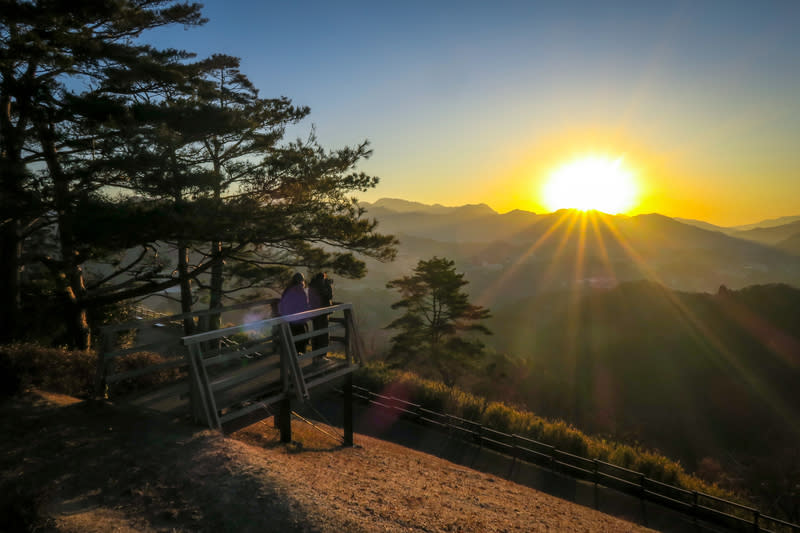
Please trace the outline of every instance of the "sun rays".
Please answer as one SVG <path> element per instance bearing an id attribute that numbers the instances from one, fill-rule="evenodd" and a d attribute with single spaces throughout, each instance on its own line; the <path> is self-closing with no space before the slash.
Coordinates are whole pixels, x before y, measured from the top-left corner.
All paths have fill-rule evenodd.
<path id="1" fill-rule="evenodd" d="M 547 308 L 541 303 L 552 301 L 554 289 L 559 290 L 565 319 L 563 332 L 558 333 L 563 338 L 564 361 L 577 375 L 586 364 L 594 365 L 592 350 L 579 342 L 587 333 L 582 329 L 591 323 L 591 314 L 601 310 L 587 308 L 586 289 L 591 288 L 610 288 L 616 286 L 620 279 L 631 279 L 630 266 L 638 271 L 634 278 L 650 280 L 662 288 L 652 291 L 653 305 L 662 305 L 672 309 L 669 316 L 694 339 L 697 346 L 706 346 L 710 362 L 721 373 L 737 376 L 738 382 L 746 385 L 777 413 L 789 418 L 791 412 L 754 370 L 741 361 L 734 346 L 702 316 L 698 315 L 698 310 L 686 300 L 686 295 L 669 289 L 670 281 L 661 278 L 658 268 L 651 261 L 635 218 L 609 215 L 595 211 L 562 210 L 544 217 L 529 228 L 532 244 L 476 299 L 482 305 L 503 290 L 513 293 L 507 286 L 512 279 L 519 280 L 523 271 L 537 272 L 527 280 L 542 287 L 542 291 L 532 290 L 535 296 L 530 305 L 541 310 Z M 724 311 L 733 315 L 755 339 L 784 358 L 796 351 L 786 347 L 795 340 L 776 336 L 771 329 L 740 310 L 729 306 Z M 658 324 L 652 324 L 654 339 L 658 338 Z M 535 358 L 535 338 L 528 347 Z M 602 408 L 613 411 L 610 399 Z M 792 427 L 799 431 L 798 420 L 791 420 Z M 531 321 L 544 319 L 531 313 Z M 672 380 L 668 371 L 661 379 Z M 530 311 L 522 307 L 518 312 L 525 314 Z M 698 433 L 703 428 L 688 428 Z M 603 387 L 598 381 L 594 387 Z M 670 358 L 662 364 L 669 365 Z"/>

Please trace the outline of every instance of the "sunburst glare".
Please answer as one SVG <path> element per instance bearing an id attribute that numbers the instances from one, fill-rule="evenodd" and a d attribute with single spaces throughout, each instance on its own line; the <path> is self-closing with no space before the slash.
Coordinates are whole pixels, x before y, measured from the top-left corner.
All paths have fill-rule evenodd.
<path id="1" fill-rule="evenodd" d="M 583 210 L 596 210 L 611 214 L 623 213 L 635 207 L 638 200 L 639 189 L 631 171 L 624 166 L 622 157 L 614 159 L 593 155 L 579 158 L 560 166 L 551 174 L 542 191 L 544 205 L 553 211 L 564 208 Z"/>

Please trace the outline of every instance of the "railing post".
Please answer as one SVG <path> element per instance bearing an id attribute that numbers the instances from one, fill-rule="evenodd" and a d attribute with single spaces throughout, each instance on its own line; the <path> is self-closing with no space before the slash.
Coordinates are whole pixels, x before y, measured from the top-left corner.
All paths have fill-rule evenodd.
<path id="1" fill-rule="evenodd" d="M 345 378 L 343 388 L 344 395 L 343 418 L 344 442 L 344 446 L 353 446 L 353 378 L 352 373 L 348 373 Z"/>
<path id="2" fill-rule="evenodd" d="M 645 482 L 646 478 L 645 475 L 640 473 L 639 475 L 640 485 L 640 501 L 642 512 L 642 516 L 644 525 L 647 526 L 648 524 L 646 504 L 646 497 Z"/>
<path id="3" fill-rule="evenodd" d="M 517 437 L 516 433 L 511 435 L 512 443 L 512 460 L 507 477 L 507 479 L 511 480 L 513 475 L 514 468 L 516 464 L 519 452 L 519 447 L 517 443 Z"/>
<path id="4" fill-rule="evenodd" d="M 344 309 L 344 318 L 345 332 L 344 336 L 345 354 L 346 360 L 348 364 L 352 364 L 353 360 L 352 331 L 352 322 L 353 324 L 351 309 Z"/>
<path id="5" fill-rule="evenodd" d="M 100 349 L 98 353 L 94 389 L 94 397 L 97 399 L 107 399 L 106 382 L 107 366 L 105 354 L 111 352 L 111 336 L 106 329 L 102 329 L 100 334 L 101 340 L 100 345 Z"/>
<path id="6" fill-rule="evenodd" d="M 599 480 L 599 465 L 597 459 L 593 459 L 593 470 L 594 492 L 594 507 L 597 511 L 599 508 L 599 490 L 598 486 Z"/>
<path id="7" fill-rule="evenodd" d="M 760 532 L 760 527 L 759 523 L 760 513 L 758 510 L 754 510 L 753 526 L 754 530 L 756 533 Z"/>
<path id="8" fill-rule="evenodd" d="M 291 422 L 291 399 L 287 393 L 284 398 L 280 403 L 279 415 L 280 421 L 279 425 L 280 427 L 280 439 L 282 443 L 289 443 L 292 441 Z"/>
<path id="9" fill-rule="evenodd" d="M 221 425 L 217 411 L 214 393 L 210 385 L 203 360 L 202 352 L 198 344 L 190 345 L 188 354 L 190 365 L 190 400 L 192 404 L 192 410 L 195 418 L 201 420 L 205 419 L 208 426 L 213 429 L 221 429 Z"/>

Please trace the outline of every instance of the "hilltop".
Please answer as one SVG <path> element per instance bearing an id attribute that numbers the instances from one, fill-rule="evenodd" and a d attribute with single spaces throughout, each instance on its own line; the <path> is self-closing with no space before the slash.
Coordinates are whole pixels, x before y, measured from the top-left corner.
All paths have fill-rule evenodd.
<path id="1" fill-rule="evenodd" d="M 354 448 L 342 448 L 303 424 L 295 424 L 293 445 L 279 445 L 275 428 L 264 421 L 228 436 L 106 403 L 80 401 L 71 397 L 32 391 L 0 405 L 0 428 L 7 437 L 0 443 L 2 500 L 0 529 L 17 530 L 24 524 L 11 522 L 15 518 L 31 524 L 37 515 L 48 517 L 36 525 L 48 531 L 72 532 L 235 531 L 329 532 L 498 531 L 598 531 L 633 532 L 650 530 L 487 474 L 482 473 L 403 447 L 357 434 Z"/>

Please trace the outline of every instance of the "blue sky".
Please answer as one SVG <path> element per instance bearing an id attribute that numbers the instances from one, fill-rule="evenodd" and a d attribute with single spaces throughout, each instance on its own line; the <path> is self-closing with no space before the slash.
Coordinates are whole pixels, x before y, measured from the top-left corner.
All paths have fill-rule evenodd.
<path id="1" fill-rule="evenodd" d="M 485 202 L 501 212 L 516 208 L 544 211 L 536 195 L 549 172 L 563 160 L 590 152 L 624 157 L 647 187 L 639 211 L 655 211 L 727 225 L 750 222 L 775 216 L 800 214 L 800 95 L 800 2 L 701 1 L 697 2 L 287 2 L 208 1 L 203 11 L 210 21 L 202 28 L 168 28 L 144 36 L 157 45 L 183 48 L 202 56 L 223 53 L 242 57 L 242 69 L 266 97 L 286 95 L 313 112 L 294 135 L 304 135 L 314 123 L 321 143 L 332 148 L 369 139 L 375 154 L 361 168 L 382 178 L 380 186 L 363 198 L 396 197 L 448 205 Z"/>

